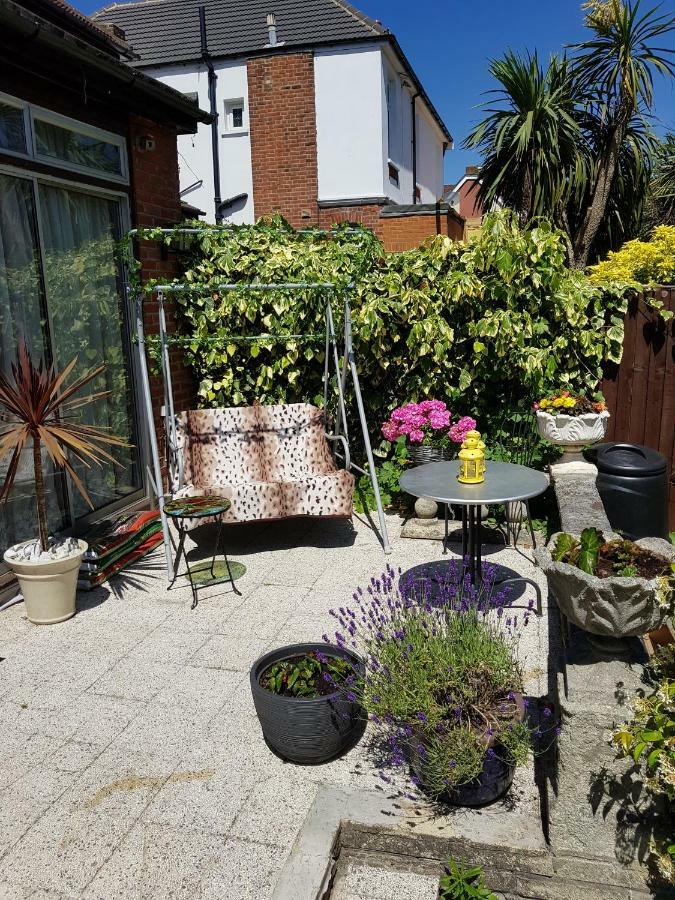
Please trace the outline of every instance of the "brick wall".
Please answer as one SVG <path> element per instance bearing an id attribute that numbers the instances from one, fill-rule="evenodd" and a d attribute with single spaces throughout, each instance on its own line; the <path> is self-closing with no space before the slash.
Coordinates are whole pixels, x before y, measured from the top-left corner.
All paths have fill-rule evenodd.
<path id="1" fill-rule="evenodd" d="M 316 122 L 314 84 L 314 66 L 312 53 L 295 53 L 248 60 L 249 123 L 251 146 L 254 204 L 256 217 L 281 212 L 294 227 L 315 226 L 319 223 Z"/>
<path id="2" fill-rule="evenodd" d="M 389 214 L 381 218 L 382 228 L 381 235 L 386 250 L 395 252 L 407 250 L 416 247 L 426 238 L 439 234 L 446 235 L 455 240 L 464 240 L 464 221 L 451 211 L 439 209 L 434 213 L 408 214 L 397 216 Z"/>
<path id="3" fill-rule="evenodd" d="M 130 117 L 130 146 L 129 150 L 132 188 L 132 220 L 134 225 L 143 227 L 172 226 L 181 220 L 176 128 L 159 125 L 147 119 Z M 150 241 L 138 241 L 134 250 L 141 263 L 143 280 L 160 277 L 172 280 L 179 272 L 175 256 L 157 243 Z M 195 391 L 191 373 L 183 364 L 181 349 L 173 349 L 171 355 L 174 401 L 178 411 L 186 409 L 194 404 Z M 160 457 L 164 456 L 163 434 L 164 429 L 159 417 L 164 395 L 161 378 L 151 376 L 151 389 L 155 414 L 155 423 L 160 444 Z M 158 333 L 158 309 L 154 299 L 145 304 L 144 324 L 147 334 Z M 175 306 L 171 297 L 165 297 L 168 329 L 172 330 L 175 323 Z M 154 149 L 139 149 L 138 137 L 154 138 Z"/>
<path id="4" fill-rule="evenodd" d="M 382 220 L 380 214 L 382 206 L 378 204 L 362 204 L 357 206 L 323 207 L 319 209 L 319 216 L 318 223 L 320 228 L 328 229 L 335 224 L 347 222 L 360 224 L 374 231 L 379 237 L 383 236 Z"/>

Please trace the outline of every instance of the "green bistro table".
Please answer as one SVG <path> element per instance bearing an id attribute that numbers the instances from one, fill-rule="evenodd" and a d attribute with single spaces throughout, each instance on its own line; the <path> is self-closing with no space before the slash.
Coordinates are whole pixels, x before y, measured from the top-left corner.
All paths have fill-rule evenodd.
<path id="1" fill-rule="evenodd" d="M 223 548 L 223 555 L 228 577 L 218 576 L 214 568 L 221 543 L 223 516 L 231 507 L 230 501 L 219 496 L 206 496 L 187 497 L 178 499 L 166 498 L 164 505 L 165 514 L 173 519 L 179 534 L 179 538 L 174 567 L 174 576 L 169 586 L 170 589 L 177 579 L 181 556 L 184 557 L 193 597 L 192 609 L 196 608 L 198 601 L 198 588 L 229 581 L 235 593 L 242 595 L 236 586 L 228 558 Z M 209 569 L 192 570 L 185 549 L 185 538 L 189 529 L 186 522 L 213 517 L 217 521 L 218 529 L 212 557 Z M 211 578 L 197 580 L 196 575 L 207 571 Z"/>

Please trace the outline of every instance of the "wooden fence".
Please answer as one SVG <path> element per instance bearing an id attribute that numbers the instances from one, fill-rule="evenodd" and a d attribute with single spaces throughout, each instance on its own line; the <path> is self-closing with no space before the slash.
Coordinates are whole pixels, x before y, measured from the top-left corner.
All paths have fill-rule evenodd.
<path id="1" fill-rule="evenodd" d="M 648 306 L 642 297 L 636 297 L 631 301 L 625 323 L 624 351 L 621 365 L 607 365 L 601 388 L 607 400 L 611 416 L 606 440 L 626 441 L 644 445 L 662 452 L 669 461 L 669 520 L 671 530 L 675 530 L 675 319 L 666 321 Z M 664 308 L 675 312 L 675 287 L 657 289 L 654 295 L 664 302 Z"/>

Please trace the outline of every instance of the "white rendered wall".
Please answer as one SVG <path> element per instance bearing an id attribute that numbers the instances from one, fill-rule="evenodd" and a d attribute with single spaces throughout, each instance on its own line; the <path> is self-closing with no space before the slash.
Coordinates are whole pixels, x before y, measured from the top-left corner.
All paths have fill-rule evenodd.
<path id="1" fill-rule="evenodd" d="M 251 150 L 248 123 L 248 91 L 246 62 L 215 62 L 214 67 L 218 76 L 217 95 L 221 196 L 223 200 L 242 193 L 248 194 L 248 199 L 225 212 L 226 220 L 238 224 L 254 222 Z M 204 181 L 201 187 L 181 196 L 183 200 L 205 211 L 207 221 L 213 222 L 215 218 L 211 140 L 211 126 L 200 123 L 197 134 L 178 136 L 178 143 L 181 191 L 200 179 Z M 177 66 L 152 68 L 145 71 L 157 79 L 183 93 L 198 93 L 200 108 L 208 111 L 210 107 L 208 93 L 208 75 L 205 65 L 189 67 Z M 244 102 L 244 130 L 227 133 L 225 123 L 225 102 L 242 98 Z"/>
<path id="2" fill-rule="evenodd" d="M 378 197 L 386 195 L 383 177 L 383 138 L 382 127 L 383 103 L 380 47 L 367 46 L 317 51 L 314 59 L 318 168 L 318 199 L 324 201 Z"/>
<path id="3" fill-rule="evenodd" d="M 417 109 L 417 183 L 420 188 L 420 203 L 433 203 L 442 198 L 444 189 L 443 156 L 443 143 L 438 137 L 437 126 L 427 111 L 420 103 L 418 98 L 416 105 Z"/>
<path id="4" fill-rule="evenodd" d="M 394 203 L 413 204 L 412 118 L 412 97 L 415 90 L 398 62 L 390 51 L 384 49 L 382 53 L 381 90 L 383 99 L 382 130 L 384 137 L 384 147 L 383 174 L 386 194 Z M 446 139 L 425 106 L 421 98 L 417 97 L 415 104 L 416 117 L 417 169 L 416 178 L 420 191 L 419 203 L 434 203 L 442 197 L 444 181 L 443 164 L 443 144 Z M 398 170 L 398 186 L 389 178 L 389 163 L 394 164 Z M 393 88 L 394 99 L 393 114 L 388 113 L 386 99 L 388 89 L 391 97 Z M 393 133 L 389 138 L 390 125 Z"/>

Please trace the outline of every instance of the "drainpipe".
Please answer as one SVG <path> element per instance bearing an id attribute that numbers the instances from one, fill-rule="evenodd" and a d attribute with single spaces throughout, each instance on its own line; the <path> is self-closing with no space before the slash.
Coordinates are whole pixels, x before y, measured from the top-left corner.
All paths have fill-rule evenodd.
<path id="1" fill-rule="evenodd" d="M 419 95 L 418 91 L 411 96 L 412 137 L 412 178 L 413 182 L 412 197 L 413 206 L 417 204 L 417 138 L 416 115 L 416 100 Z"/>
<path id="2" fill-rule="evenodd" d="M 212 118 L 211 126 L 214 191 L 215 220 L 217 224 L 222 224 L 223 218 L 221 207 L 221 189 L 220 182 L 218 114 L 217 105 L 217 77 L 208 50 L 206 31 L 205 7 L 201 5 L 198 9 L 200 26 L 201 48 L 202 58 L 207 67 L 208 75 L 208 91 L 210 103 L 210 111 Z"/>

